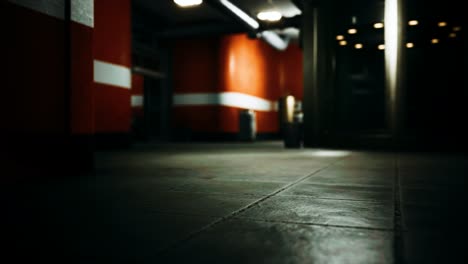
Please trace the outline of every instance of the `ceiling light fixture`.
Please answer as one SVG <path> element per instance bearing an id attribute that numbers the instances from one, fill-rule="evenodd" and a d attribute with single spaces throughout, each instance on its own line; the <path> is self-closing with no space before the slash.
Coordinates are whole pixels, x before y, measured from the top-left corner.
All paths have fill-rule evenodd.
<path id="1" fill-rule="evenodd" d="M 347 45 L 347 41 L 343 40 L 342 39 L 339 43 L 340 46 L 346 46 Z"/>
<path id="2" fill-rule="evenodd" d="M 380 29 L 384 27 L 384 24 L 380 22 L 374 24 L 374 28 L 379 29 Z"/>
<path id="3" fill-rule="evenodd" d="M 355 44 L 354 48 L 355 46 L 355 49 L 362 49 L 363 48 L 363 44 L 359 43 Z"/>
<path id="4" fill-rule="evenodd" d="M 260 26 L 260 24 L 253 18 L 239 8 L 235 5 L 230 2 L 231 1 L 225 0 L 220 0 L 220 3 L 235 14 L 237 16 L 254 29 L 258 29 Z"/>
<path id="5" fill-rule="evenodd" d="M 203 0 L 173 0 L 178 6 L 183 7 L 190 7 L 197 6 L 203 3 Z"/>
<path id="6" fill-rule="evenodd" d="M 452 33 L 449 34 L 450 39 L 451 38 L 455 38 L 457 35 L 457 34 L 452 32 Z"/>
<path id="7" fill-rule="evenodd" d="M 351 29 L 348 29 L 348 34 L 356 34 L 357 33 L 357 29 L 353 28 L 349 28 Z"/>
<path id="8" fill-rule="evenodd" d="M 444 27 L 447 26 L 447 22 L 442 21 L 438 23 L 439 28 L 440 27 Z"/>
<path id="9" fill-rule="evenodd" d="M 408 43 L 406 43 L 406 47 L 409 48 L 413 48 L 414 47 L 414 43 L 410 42 Z"/>
<path id="10" fill-rule="evenodd" d="M 379 44 L 378 46 L 378 50 L 384 50 L 385 49 L 385 45 L 383 44 Z"/>
<path id="11" fill-rule="evenodd" d="M 289 41 L 288 39 L 283 39 L 277 34 L 273 31 L 266 30 L 268 31 L 264 31 L 261 33 L 261 37 L 265 40 L 272 46 L 279 50 L 284 50 L 288 47 Z"/>
<path id="12" fill-rule="evenodd" d="M 453 27 L 453 31 L 457 32 L 460 31 L 461 31 L 461 27 L 459 26 L 455 26 L 457 27 Z"/>
<path id="13" fill-rule="evenodd" d="M 416 20 L 410 20 L 408 23 L 408 25 L 413 26 L 415 26 L 419 24 L 420 23 Z"/>
<path id="14" fill-rule="evenodd" d="M 438 44 L 439 43 L 439 39 L 435 38 L 431 40 L 431 43 L 434 44 Z"/>
<path id="15" fill-rule="evenodd" d="M 342 35 L 337 35 L 336 38 L 336 40 L 344 40 L 344 36 Z"/>
<path id="16" fill-rule="evenodd" d="M 257 18 L 260 20 L 265 21 L 275 22 L 281 20 L 282 16 L 282 15 L 280 12 L 276 11 L 265 11 L 257 14 Z"/>

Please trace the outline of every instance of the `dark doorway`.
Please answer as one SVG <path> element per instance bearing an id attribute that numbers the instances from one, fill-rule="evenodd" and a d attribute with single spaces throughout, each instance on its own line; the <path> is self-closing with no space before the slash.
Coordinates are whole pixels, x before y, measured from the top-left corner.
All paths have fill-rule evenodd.
<path id="1" fill-rule="evenodd" d="M 365 47 L 361 49 L 356 49 L 353 47 L 348 47 L 338 48 L 336 59 L 336 91 L 335 95 L 336 105 L 336 129 L 338 133 L 371 133 L 380 132 L 385 129 L 385 91 L 384 68 L 384 52 L 375 47 Z"/>

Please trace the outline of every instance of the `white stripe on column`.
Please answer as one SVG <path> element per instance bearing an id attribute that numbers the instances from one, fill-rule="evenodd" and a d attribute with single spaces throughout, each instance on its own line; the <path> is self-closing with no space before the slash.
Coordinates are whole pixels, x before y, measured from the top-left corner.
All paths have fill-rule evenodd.
<path id="1" fill-rule="evenodd" d="M 143 96 L 141 95 L 132 95 L 131 98 L 131 106 L 134 107 L 142 107 L 144 103 L 143 102 Z"/>
<path id="2" fill-rule="evenodd" d="M 223 92 L 221 93 L 201 93 L 179 94 L 174 95 L 174 99 L 173 101 L 175 106 L 206 105 L 218 105 L 235 107 L 254 110 L 259 111 L 277 111 L 277 108 L 275 106 L 275 102 L 254 96 L 240 93 L 236 92 Z"/>
<path id="3" fill-rule="evenodd" d="M 131 87 L 131 71 L 129 68 L 122 66 L 101 61 L 97 60 L 94 60 L 94 82 L 104 84 L 115 86 L 123 88 L 130 89 Z"/>
<path id="4" fill-rule="evenodd" d="M 94 0 L 71 0 L 71 20 L 73 21 L 93 28 L 94 26 Z"/>
<path id="5" fill-rule="evenodd" d="M 65 19 L 65 0 L 7 0 L 10 2 L 23 7 L 63 20 Z M 85 25 L 89 27 L 94 27 L 94 0 L 71 0 L 71 20 L 78 23 Z"/>
<path id="6" fill-rule="evenodd" d="M 13 3 L 20 6 L 54 17 L 63 20 L 65 16 L 65 0 L 9 0 L 9 2 Z"/>

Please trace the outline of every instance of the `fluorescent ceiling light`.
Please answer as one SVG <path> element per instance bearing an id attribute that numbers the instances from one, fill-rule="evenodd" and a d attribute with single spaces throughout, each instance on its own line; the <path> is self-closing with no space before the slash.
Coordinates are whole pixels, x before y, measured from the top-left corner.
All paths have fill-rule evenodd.
<path id="1" fill-rule="evenodd" d="M 410 20 L 408 23 L 408 25 L 413 26 L 415 26 L 419 24 L 420 23 L 416 20 Z"/>
<path id="2" fill-rule="evenodd" d="M 279 35 L 272 31 L 265 31 L 261 32 L 261 37 L 270 44 L 270 45 L 279 50 L 286 50 L 289 44 L 289 40 L 287 38 L 286 40 L 282 39 Z"/>
<path id="3" fill-rule="evenodd" d="M 357 33 L 357 29 L 353 28 L 349 29 L 348 30 L 348 34 L 356 34 Z"/>
<path id="4" fill-rule="evenodd" d="M 384 27 L 384 24 L 380 22 L 374 24 L 374 28 L 379 29 L 380 29 Z"/>
<path id="5" fill-rule="evenodd" d="M 355 49 L 362 49 L 363 48 L 363 44 L 359 43 L 358 43 L 356 44 L 355 45 Z"/>
<path id="6" fill-rule="evenodd" d="M 336 40 L 344 40 L 344 36 L 342 35 L 337 35 L 336 38 Z"/>
<path id="7" fill-rule="evenodd" d="M 197 6 L 201 4 L 202 4 L 203 0 L 174 0 L 175 3 L 181 7 L 188 7 Z"/>
<path id="8" fill-rule="evenodd" d="M 385 49 L 385 45 L 384 44 L 380 44 L 379 46 L 378 44 L 378 49 L 380 50 L 384 50 Z"/>
<path id="9" fill-rule="evenodd" d="M 280 12 L 276 11 L 264 11 L 266 12 L 262 12 L 258 13 L 257 18 L 263 21 L 267 21 L 274 22 L 281 20 L 282 16 L 282 15 Z"/>
<path id="10" fill-rule="evenodd" d="M 409 48 L 413 48 L 414 47 L 414 43 L 408 42 L 410 43 L 406 43 L 406 47 Z"/>
<path id="11" fill-rule="evenodd" d="M 339 42 L 339 45 L 342 46 L 346 46 L 347 45 L 347 41 L 343 40 Z"/>
<path id="12" fill-rule="evenodd" d="M 236 6 L 229 1 L 227 0 L 220 0 L 220 3 L 230 10 L 232 12 L 250 26 L 255 29 L 258 29 L 260 26 L 258 22 L 246 13 Z"/>

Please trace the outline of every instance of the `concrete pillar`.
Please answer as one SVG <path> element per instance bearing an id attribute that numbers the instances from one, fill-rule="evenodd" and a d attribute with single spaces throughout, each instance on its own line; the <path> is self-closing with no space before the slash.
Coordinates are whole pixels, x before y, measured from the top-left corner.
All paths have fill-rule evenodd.
<path id="1" fill-rule="evenodd" d="M 332 57 L 334 44 L 333 43 L 333 28 L 332 5 L 331 1 L 303 1 L 303 18 L 302 33 L 304 64 L 304 97 L 303 101 L 304 117 L 304 147 L 312 147 L 323 146 L 326 142 L 326 137 L 329 131 L 332 118 L 331 113 L 332 102 L 331 98 L 332 92 L 333 76 Z"/>
<path id="2" fill-rule="evenodd" d="M 67 29 L 66 44 L 66 65 L 67 97 L 68 112 L 66 118 L 70 128 L 68 128 L 70 139 L 68 148 L 70 165 L 74 170 L 88 171 L 94 167 L 94 101 L 93 76 L 93 44 L 94 22 L 94 0 L 65 0 L 65 21 Z"/>
<path id="3" fill-rule="evenodd" d="M 61 177 L 92 168 L 93 160 L 93 123 L 92 54 L 94 9 L 94 0 L 56 0 L 44 1 L 10 0 L 1 2 L 1 9 L 9 22 L 8 30 L 4 34 L 10 40 L 6 42 L 6 63 L 8 70 L 5 87 L 7 112 L 7 118 L 1 120 L 6 129 L 0 129 L 6 144 L 9 163 L 15 178 L 49 176 L 56 174 Z"/>

